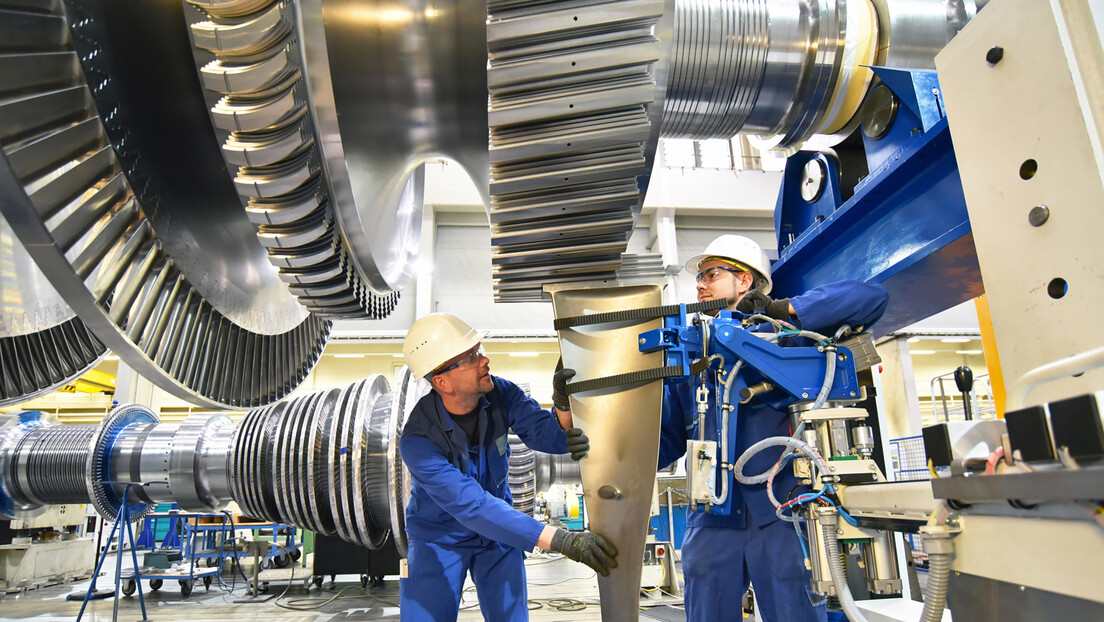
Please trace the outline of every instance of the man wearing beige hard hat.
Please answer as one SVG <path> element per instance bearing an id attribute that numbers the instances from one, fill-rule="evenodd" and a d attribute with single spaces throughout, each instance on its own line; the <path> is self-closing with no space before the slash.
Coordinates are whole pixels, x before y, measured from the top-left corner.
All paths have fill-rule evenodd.
<path id="1" fill-rule="evenodd" d="M 456 621 L 464 583 L 469 571 L 477 588 L 481 610 L 486 621 L 528 620 L 528 607 L 523 553 L 538 545 L 585 564 L 604 575 L 615 565 L 616 549 L 600 535 L 587 532 L 577 533 L 545 525 L 512 507 L 508 484 L 509 452 L 508 433 L 511 429 L 528 447 L 551 454 L 570 453 L 574 460 L 583 458 L 590 445 L 580 429 L 572 427 L 564 370 L 554 376 L 553 410 L 545 410 L 512 382 L 490 374 L 489 359 L 484 355 L 481 342 L 485 335 L 449 313 L 434 313 L 420 319 L 409 329 L 403 345 L 404 357 L 413 374 L 427 379 L 434 389 L 417 403 L 406 423 L 399 444 L 401 456 L 412 474 L 412 489 L 407 511 L 408 575 L 400 580 L 400 613 L 402 620 Z"/>

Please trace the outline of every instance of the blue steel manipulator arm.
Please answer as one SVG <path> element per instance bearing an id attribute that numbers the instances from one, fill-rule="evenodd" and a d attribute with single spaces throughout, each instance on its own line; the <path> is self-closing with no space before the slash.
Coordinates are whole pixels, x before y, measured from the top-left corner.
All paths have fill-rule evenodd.
<path id="1" fill-rule="evenodd" d="M 796 403 L 815 401 L 824 386 L 829 369 L 828 355 L 834 358 L 826 401 L 855 401 L 862 398 L 851 353 L 847 348 L 834 345 L 829 338 L 821 342 L 796 336 L 798 331 L 763 332 L 769 325 L 753 324 L 748 315 L 722 311 L 717 318 L 688 317 L 683 304 L 678 314 L 665 317 L 664 328 L 642 333 L 638 339 L 641 352 L 664 350 L 668 369 L 680 368 L 683 375 L 667 378 L 670 385 L 687 384 L 683 394 L 695 396 L 703 389 L 708 393 L 709 405 L 704 410 L 690 404 L 683 405 L 696 410 L 691 413 L 664 413 L 665 417 L 687 418 L 686 438 L 699 426 L 697 438 L 716 442 L 720 449 L 717 458 L 721 478 L 716 488 L 721 494 L 710 494 L 708 512 L 725 516 L 731 512 L 731 496 L 726 493 L 734 484 L 732 470 L 736 457 L 739 417 L 732 417 L 730 404 L 727 426 L 725 403 L 759 400 L 779 411 Z M 691 372 L 691 364 L 704 358 L 711 358 L 705 374 Z M 779 340 L 788 340 L 792 345 L 781 347 Z M 740 412 L 741 416 L 755 416 Z"/>

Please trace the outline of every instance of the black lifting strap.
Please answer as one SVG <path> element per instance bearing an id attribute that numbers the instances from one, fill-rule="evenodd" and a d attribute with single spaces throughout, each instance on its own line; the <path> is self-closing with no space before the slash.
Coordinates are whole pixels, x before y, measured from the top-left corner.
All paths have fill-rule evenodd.
<path id="1" fill-rule="evenodd" d="M 656 368 L 592 379 L 568 384 L 567 389 L 568 395 L 593 390 L 652 381 L 674 376 L 683 376 L 682 366 L 678 365 L 665 366 L 667 367 Z M 690 365 L 690 375 L 697 374 L 708 368 L 709 359 L 702 358 Z"/>
<path id="2" fill-rule="evenodd" d="M 679 314 L 681 310 L 681 305 L 667 305 L 661 306 L 567 317 L 556 319 L 554 323 L 555 331 L 578 326 L 627 321 L 646 321 Z M 648 382 L 674 376 L 683 376 L 682 367 L 678 365 L 668 366 L 597 378 L 568 384 L 567 391 L 568 395 L 581 392 L 637 383 Z M 715 299 L 704 302 L 686 305 L 686 313 L 694 313 L 722 309 L 728 305 L 728 299 Z M 708 366 L 708 359 L 702 359 L 691 364 L 689 373 L 698 374 Z"/>
<path id="3" fill-rule="evenodd" d="M 636 320 L 645 321 L 680 314 L 680 305 L 666 305 L 661 306 L 592 314 L 559 318 L 554 321 L 554 330 L 561 330 L 578 326 Z M 686 305 L 686 313 L 694 313 L 722 309 L 728 305 L 728 300 L 722 298 Z"/>

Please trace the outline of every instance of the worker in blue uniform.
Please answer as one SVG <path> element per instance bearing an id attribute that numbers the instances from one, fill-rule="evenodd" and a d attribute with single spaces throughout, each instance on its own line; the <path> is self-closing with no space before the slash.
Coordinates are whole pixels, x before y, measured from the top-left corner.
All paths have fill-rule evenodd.
<path id="1" fill-rule="evenodd" d="M 742 596 L 753 583 L 758 618 L 771 622 L 826 621 L 825 600 L 811 590 L 811 576 L 792 524 L 778 519 L 764 484 L 754 485 L 737 484 L 730 490 L 732 510 L 726 517 L 690 510 L 682 550 L 687 618 L 690 622 L 742 620 Z M 838 327 L 846 324 L 856 330 L 875 322 L 885 311 L 889 296 L 884 286 L 853 281 L 830 283 L 789 299 L 771 300 L 770 263 L 759 245 L 745 236 L 721 235 L 685 265 L 697 278 L 697 301 L 728 299 L 727 309 L 747 313 L 758 312 L 822 334 L 834 334 Z M 686 440 L 698 437 L 696 404 L 687 382 L 665 384 L 659 465 L 662 469 L 686 453 Z M 789 415 L 760 402 L 737 406 L 735 458 L 763 438 L 791 435 Z M 744 471 L 750 475 L 768 471 L 781 456 L 782 447 L 766 449 L 750 460 Z M 776 497 L 783 499 L 802 491 L 791 469 L 784 469 L 775 479 Z M 811 345 L 808 341 L 787 344 L 784 338 L 779 345 Z M 709 399 L 718 399 L 714 390 Z M 765 324 L 763 330 L 774 330 Z"/>
<path id="2" fill-rule="evenodd" d="M 615 565 L 616 549 L 597 533 L 568 531 L 543 524 L 528 515 L 513 509 L 508 483 L 509 429 L 531 448 L 548 453 L 569 453 L 577 461 L 586 455 L 590 444 L 581 429 L 572 427 L 566 384 L 573 370 L 558 370 L 553 379 L 553 410 L 544 410 L 515 384 L 492 375 L 481 345 L 484 335 L 449 313 L 435 313 L 419 319 L 409 330 L 403 345 L 404 358 L 414 375 L 427 378 L 433 389 L 416 404 L 406 423 L 399 442 L 400 453 L 411 474 L 412 488 L 406 515 L 408 555 L 400 586 L 400 614 L 402 621 L 456 621 L 465 580 L 470 571 L 484 618 L 494 622 L 528 620 L 527 593 L 523 553 L 539 546 L 585 564 L 605 576 Z"/>

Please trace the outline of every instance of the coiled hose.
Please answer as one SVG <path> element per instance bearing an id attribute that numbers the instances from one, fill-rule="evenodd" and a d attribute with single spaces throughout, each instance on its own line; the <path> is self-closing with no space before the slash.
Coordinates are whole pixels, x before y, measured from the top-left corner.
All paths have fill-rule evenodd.
<path id="1" fill-rule="evenodd" d="M 825 553 L 837 597 L 846 615 L 851 622 L 867 622 L 866 618 L 859 611 L 848 586 L 841 559 L 837 537 L 837 531 L 839 514 L 835 508 L 819 508 L 817 516 L 821 525 L 825 548 Z"/>
<path id="2" fill-rule="evenodd" d="M 929 561 L 929 569 L 927 587 L 924 597 L 924 605 L 921 617 L 921 622 L 940 622 L 943 616 L 951 572 L 951 561 L 954 546 L 949 533 L 941 532 L 934 534 L 928 532 L 925 536 L 924 543 Z M 923 527 L 920 532 L 925 533 Z"/>

